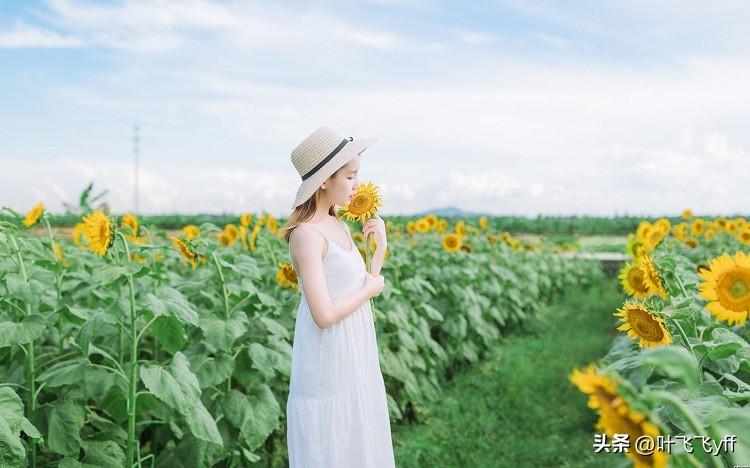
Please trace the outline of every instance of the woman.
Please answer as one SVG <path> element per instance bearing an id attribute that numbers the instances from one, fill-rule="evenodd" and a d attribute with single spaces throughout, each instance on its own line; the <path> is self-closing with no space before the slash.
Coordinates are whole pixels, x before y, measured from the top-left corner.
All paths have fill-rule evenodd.
<path id="1" fill-rule="evenodd" d="M 384 277 L 379 274 L 387 246 L 384 222 L 378 216 L 368 220 L 363 229 L 363 235 L 374 234 L 377 246 L 370 272 L 366 272 L 365 264 L 346 224 L 337 218 L 335 205 L 346 205 L 357 188 L 360 154 L 378 139 L 343 138 L 330 128 L 322 127 L 311 134 L 292 151 L 291 160 L 302 178 L 293 206 L 293 211 L 283 229 L 302 294 L 297 312 L 293 344 L 290 389 L 286 410 L 287 420 L 287 443 L 290 468 L 325 467 L 345 467 L 380 468 L 395 467 L 385 387 L 380 367 L 375 331 L 369 299 L 380 294 L 384 287 Z"/>

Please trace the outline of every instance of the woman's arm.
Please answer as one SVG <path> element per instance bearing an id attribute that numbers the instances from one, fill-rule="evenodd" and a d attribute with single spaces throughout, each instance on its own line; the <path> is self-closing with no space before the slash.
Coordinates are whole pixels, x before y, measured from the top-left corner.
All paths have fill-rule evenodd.
<path id="1" fill-rule="evenodd" d="M 376 249 L 370 263 L 370 273 L 375 276 L 379 275 L 384 262 L 386 250 L 387 250 L 387 238 L 385 224 L 381 217 L 377 215 L 367 221 L 363 227 L 363 233 L 365 237 L 365 249 L 369 249 L 369 244 L 368 235 L 373 234 L 376 245 Z"/>
<path id="2" fill-rule="evenodd" d="M 371 274 L 376 276 L 380 274 L 380 271 L 383 265 L 385 256 L 385 249 L 378 246 L 375 251 L 371 260 L 370 266 Z"/>
<path id="3" fill-rule="evenodd" d="M 369 292 L 364 286 L 348 294 L 332 300 L 328 291 L 321 255 L 326 242 L 322 235 L 302 225 L 295 229 L 290 239 L 290 250 L 299 269 L 297 273 L 302 280 L 304 292 L 310 309 L 313 320 L 319 328 L 324 329 L 340 321 L 352 313 L 371 297 Z"/>

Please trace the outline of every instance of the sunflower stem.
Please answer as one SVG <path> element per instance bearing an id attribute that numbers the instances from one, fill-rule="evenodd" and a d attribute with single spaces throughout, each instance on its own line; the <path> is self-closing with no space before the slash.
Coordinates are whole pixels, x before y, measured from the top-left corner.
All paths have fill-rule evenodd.
<path id="1" fill-rule="evenodd" d="M 223 295 L 223 300 L 225 320 L 229 320 L 230 314 L 229 304 L 228 299 L 228 291 L 226 285 L 225 280 L 219 261 L 218 257 L 214 251 L 211 254 L 219 277 Z M 231 392 L 231 381 L 232 377 L 230 375 L 227 380 L 227 392 Z"/>
<path id="2" fill-rule="evenodd" d="M 127 404 L 128 416 L 128 435 L 126 451 L 127 455 L 127 466 L 132 467 L 136 458 L 136 416 L 138 361 L 137 357 L 138 351 L 138 337 L 135 304 L 135 293 L 134 280 L 132 274 L 127 274 L 130 303 L 130 352 L 129 395 Z M 129 248 L 125 237 L 121 232 L 116 231 L 122 241 L 127 259 L 130 260 Z"/>
<path id="3" fill-rule="evenodd" d="M 675 325 L 684 343 L 684 344 L 693 356 L 693 358 L 697 360 L 694 350 L 684 330 L 677 319 L 672 319 L 672 321 Z M 699 367 L 699 374 L 702 381 L 702 374 Z"/>
<path id="4" fill-rule="evenodd" d="M 702 425 L 690 409 L 686 406 L 682 400 L 663 390 L 654 390 L 648 393 L 658 399 L 670 403 L 682 414 L 696 434 L 705 437 L 709 437 L 707 431 L 703 429 Z M 712 467 L 721 468 L 724 466 L 718 457 L 713 456 L 709 454 L 708 458 Z"/>
<path id="5" fill-rule="evenodd" d="M 29 349 L 24 349 L 27 359 L 28 374 L 29 406 L 30 406 L 28 414 L 30 416 L 36 409 L 36 387 L 35 376 L 36 370 L 34 352 L 35 340 L 31 340 L 26 347 Z M 15 236 L 11 235 L 9 237 L 13 245 L 17 258 L 22 278 L 26 284 L 28 281 L 28 275 L 23 260 L 20 249 L 16 241 Z M 37 461 L 37 439 L 32 439 L 31 443 L 32 447 L 31 454 L 31 467 L 35 468 Z M 25 311 L 27 318 L 32 312 L 30 303 L 25 303 Z"/>
<path id="6" fill-rule="evenodd" d="M 46 213 L 42 218 L 46 226 L 47 231 L 49 239 L 50 239 L 50 248 L 52 256 L 53 261 L 57 264 L 57 258 L 54 249 L 54 238 L 51 229 L 51 227 L 47 218 Z"/>

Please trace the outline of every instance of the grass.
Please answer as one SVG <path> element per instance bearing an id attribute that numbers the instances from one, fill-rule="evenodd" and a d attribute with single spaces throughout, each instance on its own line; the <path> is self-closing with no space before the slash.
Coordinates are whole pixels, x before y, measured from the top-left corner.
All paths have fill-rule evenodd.
<path id="1" fill-rule="evenodd" d="M 525 467 L 529 466 L 596 467 L 622 465 L 626 460 L 623 454 L 593 453 L 596 414 L 586 406 L 587 397 L 568 381 L 568 376 L 574 367 L 582 367 L 604 355 L 616 333 L 614 311 L 625 299 L 615 279 L 608 279 L 605 283 L 586 292 L 570 292 L 560 303 L 544 308 L 538 317 L 526 326 L 526 330 L 505 337 L 483 362 L 456 376 L 450 386 L 446 387 L 443 400 L 429 407 L 426 423 L 419 426 L 392 426 L 397 467 L 441 466 L 450 467 Z"/>

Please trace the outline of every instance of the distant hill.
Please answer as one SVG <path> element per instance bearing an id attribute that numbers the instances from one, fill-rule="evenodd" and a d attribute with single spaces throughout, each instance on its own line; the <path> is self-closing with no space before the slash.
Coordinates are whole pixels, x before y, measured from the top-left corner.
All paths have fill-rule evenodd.
<path id="1" fill-rule="evenodd" d="M 467 211 L 454 207 L 444 207 L 442 208 L 437 208 L 429 210 L 424 212 L 419 213 L 415 213 L 411 216 L 424 216 L 431 213 L 437 216 L 448 217 L 463 217 L 486 216 L 490 216 L 486 213 L 478 212 L 471 212 Z"/>

